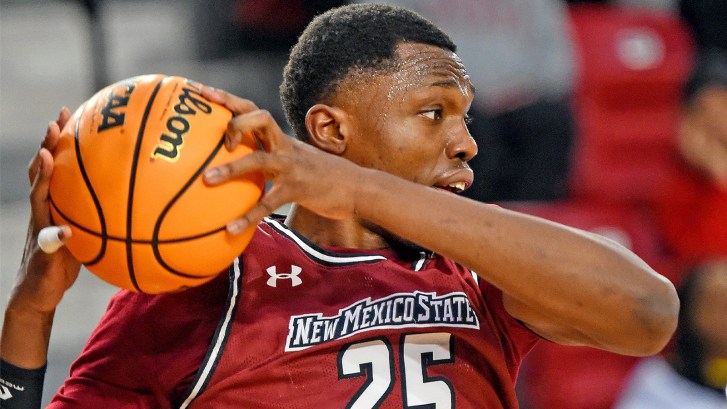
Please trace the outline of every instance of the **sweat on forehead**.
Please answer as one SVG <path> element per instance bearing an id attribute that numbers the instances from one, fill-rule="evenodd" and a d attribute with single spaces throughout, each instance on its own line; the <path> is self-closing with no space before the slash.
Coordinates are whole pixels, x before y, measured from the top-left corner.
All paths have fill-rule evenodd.
<path id="1" fill-rule="evenodd" d="M 401 43 L 397 48 L 397 57 L 394 71 L 399 80 L 408 81 L 413 85 L 431 85 L 454 86 L 459 88 L 465 94 L 474 92 L 474 88 L 466 69 L 460 58 L 454 52 L 436 47 L 423 44 Z M 422 84 L 422 80 L 428 82 Z"/>
<path id="2" fill-rule="evenodd" d="M 329 92 L 325 94 L 326 99 L 342 93 L 355 93 L 363 87 L 370 88 L 379 83 L 378 79 L 388 77 L 387 85 L 390 89 L 390 93 L 396 90 L 401 91 L 421 87 L 438 86 L 458 88 L 463 95 L 474 94 L 474 87 L 460 58 L 453 52 L 425 44 L 416 44 L 403 42 L 398 45 L 393 57 L 376 68 L 353 68 L 331 88 Z"/>

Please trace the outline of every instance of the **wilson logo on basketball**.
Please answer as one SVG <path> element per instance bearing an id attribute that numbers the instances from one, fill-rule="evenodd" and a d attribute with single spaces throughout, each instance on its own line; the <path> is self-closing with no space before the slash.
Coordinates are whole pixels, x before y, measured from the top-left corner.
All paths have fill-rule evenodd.
<path id="1" fill-rule="evenodd" d="M 184 143 L 184 135 L 189 131 L 190 127 L 189 121 L 184 117 L 195 114 L 200 111 L 208 115 L 212 110 L 211 106 L 202 100 L 199 92 L 191 88 L 184 87 L 178 97 L 178 103 L 174 105 L 173 109 L 178 115 L 173 116 L 167 120 L 166 125 L 167 133 L 162 133 L 159 143 L 151 155 L 152 158 L 159 158 L 172 162 L 179 160 L 180 151 Z"/>

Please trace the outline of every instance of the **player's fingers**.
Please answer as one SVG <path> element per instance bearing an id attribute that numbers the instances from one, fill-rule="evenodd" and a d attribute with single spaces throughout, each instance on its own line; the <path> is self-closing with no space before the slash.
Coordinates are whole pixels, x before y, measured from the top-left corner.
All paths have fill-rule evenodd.
<path id="1" fill-rule="evenodd" d="M 202 95 L 209 100 L 224 106 L 230 110 L 234 115 L 238 115 L 257 110 L 258 108 L 255 103 L 249 100 L 235 96 L 223 90 L 203 85 L 201 88 Z"/>
<path id="2" fill-rule="evenodd" d="M 255 151 L 234 161 L 206 170 L 204 174 L 204 181 L 210 185 L 216 185 L 249 173 L 258 172 L 265 174 L 272 175 L 279 173 L 280 168 L 280 164 L 270 158 L 270 155 L 263 151 Z"/>
<path id="3" fill-rule="evenodd" d="M 238 145 L 245 137 L 256 137 L 266 151 L 270 152 L 280 146 L 287 138 L 269 111 L 263 109 L 236 116 L 229 122 L 226 134 L 228 144 L 228 149 L 232 149 Z"/>
<path id="4" fill-rule="evenodd" d="M 46 149 L 52 153 L 55 149 L 60 139 L 61 129 L 63 128 L 70 118 L 70 111 L 65 106 L 60 110 L 58 118 L 54 121 L 51 121 L 47 128 L 46 133 L 39 147 Z M 28 169 L 33 172 L 38 169 L 39 157 L 37 154 L 31 161 Z M 31 182 L 35 178 L 35 174 L 29 174 Z"/>
<path id="5" fill-rule="evenodd" d="M 232 234 L 239 234 L 245 231 L 251 226 L 255 226 L 265 217 L 273 213 L 276 209 L 285 204 L 276 198 L 274 192 L 268 192 L 268 194 L 264 195 L 246 214 L 239 218 L 228 223 L 226 227 L 228 232 Z"/>
<path id="6" fill-rule="evenodd" d="M 28 176 L 31 187 L 37 177 L 37 173 L 41 162 L 41 159 L 38 150 L 31 160 L 28 165 Z"/>
<path id="7" fill-rule="evenodd" d="M 58 117 L 56 121 L 60 129 L 63 129 L 67 123 L 71 116 L 71 112 L 70 111 L 67 107 L 63 106 L 60 111 Z"/>
<path id="8" fill-rule="evenodd" d="M 258 115 L 259 110 L 246 113 L 235 116 L 229 121 L 225 134 L 225 145 L 228 150 L 232 150 L 244 141 L 258 145 L 259 139 L 255 134 L 255 129 L 248 125 L 253 121 L 253 117 Z"/>
<path id="9" fill-rule="evenodd" d="M 40 145 L 41 150 L 44 148 L 52 152 L 57 144 L 57 141 L 60 135 L 60 130 L 57 122 L 51 121 L 49 124 L 44 138 Z M 41 159 L 39 154 L 40 149 L 28 164 L 28 174 L 31 185 L 36 178 L 36 173 L 39 168 Z"/>
<path id="10" fill-rule="evenodd" d="M 70 112 L 67 107 L 63 107 L 59 113 L 57 120 L 55 122 L 55 126 L 50 126 L 47 133 L 41 146 L 47 148 L 52 154 L 55 150 L 57 145 L 60 138 L 61 131 L 65 126 L 70 118 Z"/>
<path id="11" fill-rule="evenodd" d="M 31 211 L 35 226 L 45 226 L 50 224 L 50 218 L 48 204 L 49 187 L 53 166 L 53 157 L 47 149 L 43 148 L 38 152 L 39 164 L 33 181 L 31 187 L 30 197 Z"/>

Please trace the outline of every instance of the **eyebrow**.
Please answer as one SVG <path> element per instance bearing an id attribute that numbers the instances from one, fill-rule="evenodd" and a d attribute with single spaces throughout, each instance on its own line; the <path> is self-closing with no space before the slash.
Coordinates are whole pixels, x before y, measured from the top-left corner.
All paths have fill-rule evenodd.
<path id="1" fill-rule="evenodd" d="M 459 88 L 459 85 L 460 86 L 458 82 L 450 79 L 447 80 L 439 81 L 430 84 L 430 86 L 443 87 L 454 87 Z M 468 85 L 468 87 L 472 93 L 473 94 L 475 94 L 476 90 L 474 85 L 471 81 L 467 81 Z"/>

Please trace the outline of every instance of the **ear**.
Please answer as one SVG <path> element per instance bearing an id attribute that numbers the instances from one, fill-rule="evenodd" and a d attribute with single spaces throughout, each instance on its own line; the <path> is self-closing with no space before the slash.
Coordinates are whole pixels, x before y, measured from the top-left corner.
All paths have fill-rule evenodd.
<path id="1" fill-rule="evenodd" d="M 320 149 L 333 154 L 340 155 L 346 150 L 347 136 L 350 126 L 348 114 L 340 108 L 322 104 L 316 104 L 307 111 L 306 118 L 306 126 L 309 137 L 309 142 Z"/>

